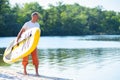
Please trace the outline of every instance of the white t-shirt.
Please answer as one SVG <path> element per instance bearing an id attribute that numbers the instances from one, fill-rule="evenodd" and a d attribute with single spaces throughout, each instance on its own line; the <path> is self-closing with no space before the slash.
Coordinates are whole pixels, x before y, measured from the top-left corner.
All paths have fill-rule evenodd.
<path id="1" fill-rule="evenodd" d="M 23 28 L 26 30 L 36 27 L 40 28 L 40 26 L 38 22 L 32 23 L 34 22 L 29 21 L 27 22 L 23 25 Z M 21 35 L 20 41 L 21 40 L 23 40 L 24 39 L 26 35 Z"/>
<path id="2" fill-rule="evenodd" d="M 23 28 L 25 28 L 27 30 L 31 28 L 36 27 L 40 28 L 40 26 L 38 22 L 33 23 L 32 21 L 30 21 L 26 22 L 23 26 Z"/>

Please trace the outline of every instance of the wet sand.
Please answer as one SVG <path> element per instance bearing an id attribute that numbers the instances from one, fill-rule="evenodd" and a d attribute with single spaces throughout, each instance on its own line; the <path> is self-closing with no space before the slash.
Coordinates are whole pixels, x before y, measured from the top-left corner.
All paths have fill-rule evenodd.
<path id="1" fill-rule="evenodd" d="M 0 80 L 69 80 L 67 79 L 61 78 L 51 77 L 42 75 L 36 76 L 35 74 L 31 74 L 25 75 L 21 72 L 16 71 L 6 68 L 0 67 Z"/>

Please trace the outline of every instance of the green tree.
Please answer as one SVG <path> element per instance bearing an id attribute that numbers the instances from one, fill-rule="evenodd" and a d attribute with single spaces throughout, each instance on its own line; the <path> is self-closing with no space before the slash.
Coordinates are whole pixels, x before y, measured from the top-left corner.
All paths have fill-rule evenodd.
<path id="1" fill-rule="evenodd" d="M 43 12 L 43 10 L 41 6 L 36 2 L 31 2 L 33 3 L 27 3 L 19 10 L 17 14 L 18 14 L 19 20 L 17 21 L 22 23 L 20 24 L 25 24 L 23 23 L 31 19 L 31 13 L 35 11 L 36 11 L 42 14 Z"/>
<path id="2" fill-rule="evenodd" d="M 6 24 L 5 20 L 6 22 L 5 16 L 9 14 L 10 10 L 9 1 L 7 0 L 0 0 L 0 36 L 4 36 L 4 33 L 7 28 L 5 25 Z"/>
<path id="3" fill-rule="evenodd" d="M 13 7 L 10 7 L 9 1 L 7 0 L 0 0 L 0 36 L 16 36 L 23 24 L 27 21 L 31 19 L 31 13 L 35 11 L 39 12 L 40 14 L 40 18 L 39 22 L 41 26 L 42 34 L 43 35 L 52 36 L 50 35 L 55 36 L 76 35 L 80 35 L 99 34 L 120 34 L 120 12 L 109 11 L 103 10 L 103 8 L 102 6 L 98 6 L 94 8 L 90 8 L 84 7 L 76 3 L 71 5 L 65 4 L 62 3 L 64 2 L 58 2 L 56 6 L 50 4 L 48 9 L 43 9 L 37 2 L 27 3 L 22 6 L 19 6 L 19 4 L 17 4 Z"/>

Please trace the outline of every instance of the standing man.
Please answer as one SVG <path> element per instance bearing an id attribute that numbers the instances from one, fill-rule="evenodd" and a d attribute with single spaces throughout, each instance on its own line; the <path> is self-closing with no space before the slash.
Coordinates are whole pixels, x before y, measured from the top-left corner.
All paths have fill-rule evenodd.
<path id="1" fill-rule="evenodd" d="M 37 22 L 39 17 L 39 13 L 37 12 L 33 12 L 31 15 L 31 20 L 25 23 L 22 28 L 18 34 L 17 39 L 17 43 L 20 37 L 21 37 L 22 33 L 29 29 L 34 28 L 32 27 L 36 27 L 40 28 L 40 26 L 38 22 Z M 37 48 L 31 53 L 33 65 L 35 66 L 36 75 L 38 76 L 39 75 L 38 70 L 39 61 L 38 57 L 37 53 L 38 54 Z M 24 74 L 27 75 L 27 70 L 26 69 L 28 62 L 28 60 L 29 56 L 27 56 L 23 58 L 22 64 L 24 68 Z"/>

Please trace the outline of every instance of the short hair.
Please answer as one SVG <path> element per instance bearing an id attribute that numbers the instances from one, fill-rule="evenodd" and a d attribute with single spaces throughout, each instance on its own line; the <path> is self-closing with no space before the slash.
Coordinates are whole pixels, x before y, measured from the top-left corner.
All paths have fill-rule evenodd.
<path id="1" fill-rule="evenodd" d="M 38 15 L 39 17 L 39 13 L 37 12 L 33 12 L 31 15 L 32 18 L 34 15 Z"/>

